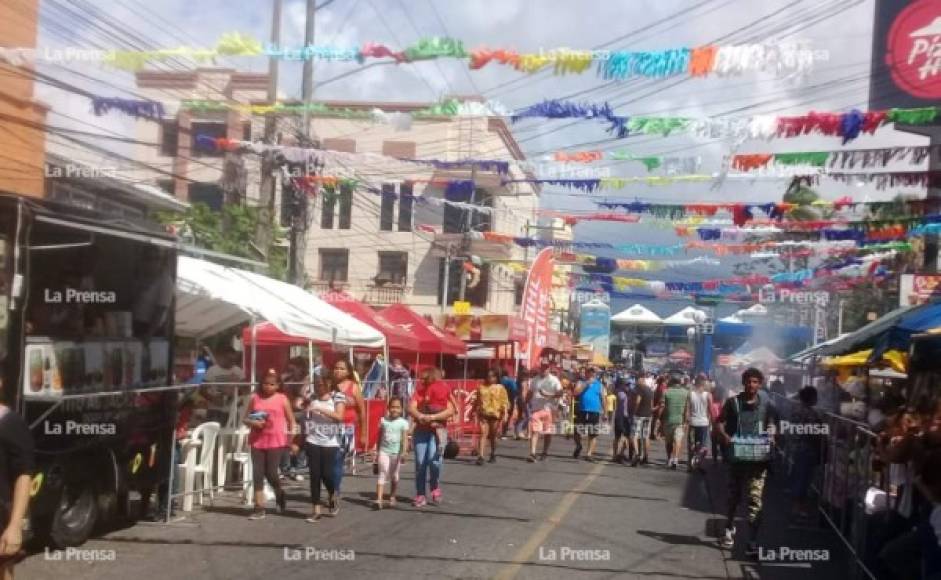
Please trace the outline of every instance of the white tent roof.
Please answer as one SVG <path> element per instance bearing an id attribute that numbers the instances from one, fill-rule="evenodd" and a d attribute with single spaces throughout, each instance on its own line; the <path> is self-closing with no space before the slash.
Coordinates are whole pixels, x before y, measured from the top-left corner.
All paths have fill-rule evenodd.
<path id="1" fill-rule="evenodd" d="M 700 314 L 705 317 L 705 313 L 690 306 L 688 306 L 666 318 L 663 322 L 668 325 L 675 325 L 692 326 L 696 324 L 695 317 Z"/>
<path id="2" fill-rule="evenodd" d="M 650 310 L 639 304 L 636 304 L 613 316 L 611 320 L 612 323 L 641 325 L 646 324 L 662 324 L 662 319 Z"/>
<path id="3" fill-rule="evenodd" d="M 742 324 L 745 322 L 738 316 L 738 312 L 723 318 L 719 319 L 719 322 L 731 323 L 736 324 Z"/>
<path id="4" fill-rule="evenodd" d="M 782 360 L 772 351 L 766 347 L 758 347 L 744 354 L 740 354 L 736 351 L 733 355 L 733 360 L 744 365 L 758 363 L 777 363 Z"/>
<path id="5" fill-rule="evenodd" d="M 237 324 L 249 321 L 252 316 L 269 322 L 285 334 L 325 343 L 332 342 L 344 346 L 381 347 L 386 340 L 379 331 L 332 306 L 301 288 L 261 275 L 179 255 L 177 268 L 175 332 L 181 336 L 208 336 Z"/>

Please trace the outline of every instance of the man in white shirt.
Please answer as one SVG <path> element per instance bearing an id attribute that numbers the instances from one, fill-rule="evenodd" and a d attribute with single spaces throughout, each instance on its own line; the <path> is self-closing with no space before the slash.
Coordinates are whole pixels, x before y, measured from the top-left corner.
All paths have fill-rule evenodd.
<path id="1" fill-rule="evenodd" d="M 224 425 L 229 425 L 232 398 L 239 394 L 248 395 L 248 385 L 243 386 L 229 385 L 225 383 L 245 383 L 244 371 L 236 365 L 237 355 L 231 347 L 226 346 L 217 353 L 215 359 L 215 364 L 208 369 L 204 376 L 202 394 L 208 401 L 207 419 L 212 420 L 218 420 Z"/>
<path id="2" fill-rule="evenodd" d="M 530 416 L 529 426 L 530 430 L 530 455 L 526 461 L 536 462 L 536 451 L 539 434 L 543 435 L 543 451 L 539 459 L 546 460 L 554 428 L 553 417 L 563 393 L 560 380 L 550 370 L 549 365 L 543 365 L 539 376 L 531 381 Z"/>

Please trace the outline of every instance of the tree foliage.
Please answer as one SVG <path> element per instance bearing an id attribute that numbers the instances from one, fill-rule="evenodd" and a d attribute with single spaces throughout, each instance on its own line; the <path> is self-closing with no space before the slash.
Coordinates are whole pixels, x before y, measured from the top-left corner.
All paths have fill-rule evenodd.
<path id="1" fill-rule="evenodd" d="M 286 249 L 276 243 L 281 235 L 280 229 L 274 222 L 267 225 L 275 231 L 271 245 L 263 251 L 255 245 L 255 229 L 261 226 L 262 214 L 257 208 L 236 204 L 224 204 L 221 211 L 215 211 L 202 203 L 193 203 L 184 213 L 162 212 L 157 216 L 162 223 L 173 225 L 179 228 L 181 238 L 197 247 L 245 258 L 267 260 L 268 266 L 268 275 L 283 280 L 286 274 Z"/>

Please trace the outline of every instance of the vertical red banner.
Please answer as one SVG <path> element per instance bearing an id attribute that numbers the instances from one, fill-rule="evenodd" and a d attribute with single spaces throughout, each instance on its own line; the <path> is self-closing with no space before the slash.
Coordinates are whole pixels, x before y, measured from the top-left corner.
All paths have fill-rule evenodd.
<path id="1" fill-rule="evenodd" d="M 524 290 L 521 314 L 521 318 L 526 328 L 527 342 L 525 347 L 528 354 L 527 366 L 530 370 L 537 367 L 541 353 L 547 342 L 549 326 L 552 284 L 552 277 L 554 266 L 553 249 L 545 248 L 537 256 L 530 269 Z"/>

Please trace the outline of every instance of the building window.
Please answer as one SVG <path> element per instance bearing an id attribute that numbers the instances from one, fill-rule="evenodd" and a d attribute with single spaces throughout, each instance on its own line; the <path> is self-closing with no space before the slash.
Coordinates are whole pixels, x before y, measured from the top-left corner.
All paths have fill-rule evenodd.
<path id="1" fill-rule="evenodd" d="M 190 183 L 188 187 L 189 202 L 193 204 L 200 203 L 204 204 L 214 211 L 221 211 L 224 199 L 223 192 L 217 183 Z"/>
<path id="2" fill-rule="evenodd" d="M 339 203 L 339 212 L 338 229 L 351 229 L 351 220 L 353 187 L 348 183 L 345 182 L 340 184 Z"/>
<path id="3" fill-rule="evenodd" d="M 348 275 L 348 266 L 349 250 L 345 249 L 319 249 L 320 267 L 320 280 L 330 282 L 346 282 Z"/>
<path id="4" fill-rule="evenodd" d="M 382 148 L 382 155 L 406 159 L 412 159 L 416 158 L 416 143 L 408 141 L 383 141 Z"/>
<path id="5" fill-rule="evenodd" d="M 408 232 L 412 231 L 412 211 L 414 199 L 413 194 L 413 185 L 410 183 L 403 183 L 400 187 L 398 225 L 398 231 L 403 232 Z"/>
<path id="6" fill-rule="evenodd" d="M 353 139 L 329 138 L 325 138 L 323 141 L 323 149 L 333 151 L 352 153 L 356 153 L 356 141 Z"/>
<path id="7" fill-rule="evenodd" d="M 518 279 L 514 281 L 514 302 L 516 306 L 522 306 L 525 286 L 525 282 Z"/>
<path id="8" fill-rule="evenodd" d="M 489 282 L 490 265 L 486 264 L 480 267 L 480 276 L 479 281 L 473 288 L 465 284 L 464 300 L 468 302 L 473 306 L 484 308 L 487 302 Z M 448 276 L 447 306 L 460 299 L 461 277 L 465 275 L 463 261 L 452 259 Z M 440 258 L 439 263 L 439 276 L 437 296 L 437 303 L 441 305 L 441 297 L 444 284 L 445 272 L 444 268 L 445 258 Z"/>
<path id="9" fill-rule="evenodd" d="M 208 156 L 209 157 L 220 157 L 224 155 L 224 152 L 215 147 L 197 143 L 197 136 L 204 136 L 219 139 L 227 137 L 227 128 L 226 123 L 222 122 L 206 121 L 192 122 L 190 130 L 191 136 L 191 150 L 194 157 Z"/>
<path id="10" fill-rule="evenodd" d="M 177 155 L 178 149 L 178 137 L 179 135 L 177 119 L 166 119 L 161 122 L 160 154 L 164 156 L 169 156 L 173 157 Z"/>
<path id="11" fill-rule="evenodd" d="M 395 186 L 392 184 L 383 184 L 381 190 L 380 223 L 380 231 L 392 231 L 393 227 L 396 197 Z"/>
<path id="12" fill-rule="evenodd" d="M 443 233 L 464 233 L 469 227 L 473 231 L 491 231 L 492 225 L 492 217 L 490 213 L 473 209 L 468 209 L 446 204 L 444 208 Z M 473 197 L 469 192 L 460 192 L 450 193 L 445 196 L 448 201 L 466 203 L 493 208 L 493 197 L 482 190 L 478 189 Z"/>
<path id="13" fill-rule="evenodd" d="M 379 264 L 378 273 L 375 280 L 378 285 L 389 283 L 400 285 L 405 285 L 407 277 L 408 254 L 404 252 L 378 251 Z"/>
<path id="14" fill-rule="evenodd" d="M 321 191 L 322 206 L 321 225 L 321 229 L 333 229 L 335 211 L 337 198 L 337 194 L 333 188 L 328 188 L 324 187 Z"/>

